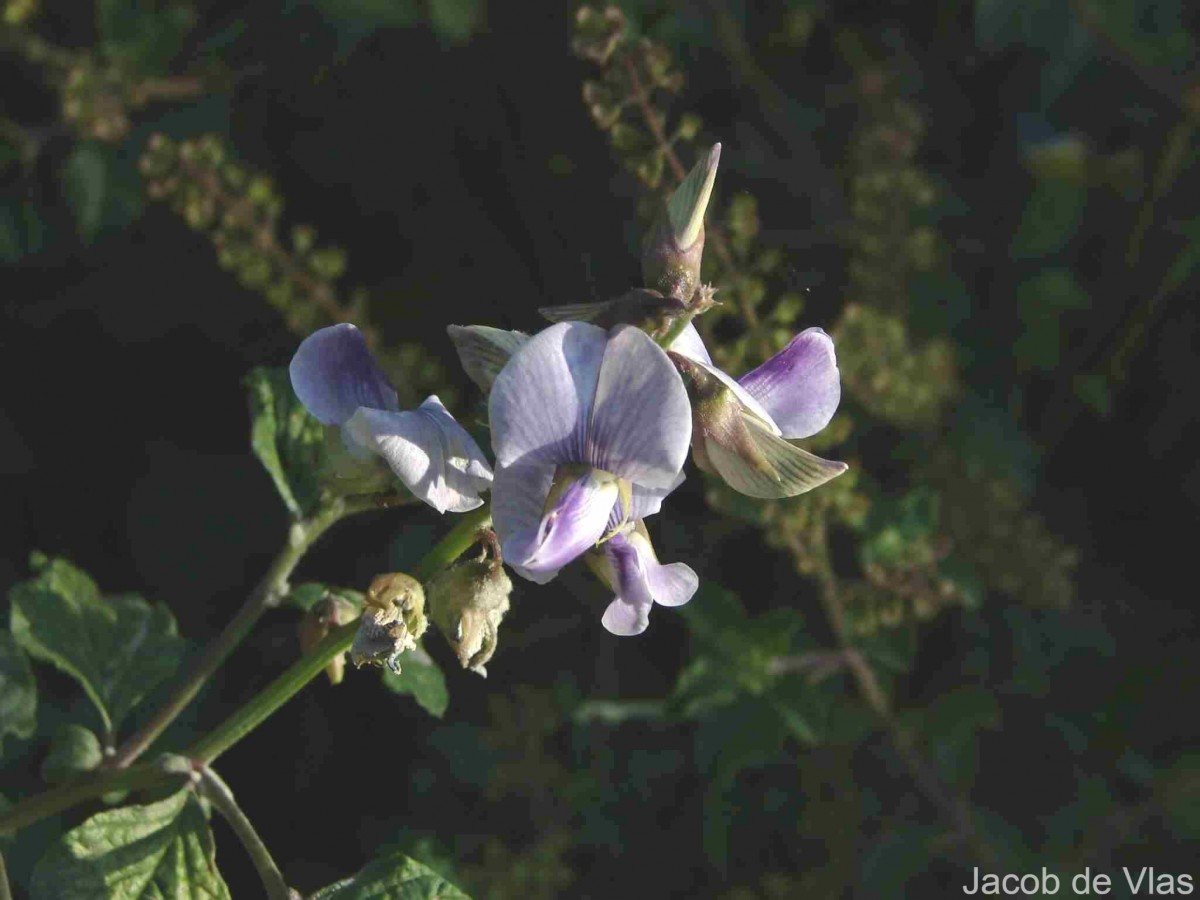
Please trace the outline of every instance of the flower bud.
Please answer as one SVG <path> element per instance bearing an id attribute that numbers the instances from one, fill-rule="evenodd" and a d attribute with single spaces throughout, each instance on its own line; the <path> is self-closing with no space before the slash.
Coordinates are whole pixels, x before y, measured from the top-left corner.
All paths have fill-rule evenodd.
<path id="1" fill-rule="evenodd" d="M 306 613 L 299 626 L 299 640 L 302 652 L 306 652 L 319 643 L 332 629 L 347 623 L 358 617 L 358 610 L 353 604 L 341 597 L 331 594 L 327 595 L 311 607 Z M 344 654 L 340 654 L 326 666 L 326 674 L 331 684 L 337 685 L 341 682 L 344 674 Z"/>
<path id="2" fill-rule="evenodd" d="M 703 218 L 710 199 L 720 155 L 721 144 L 715 144 L 705 159 L 699 161 L 668 200 L 664 216 L 648 234 L 643 245 L 643 275 L 647 286 L 660 291 L 667 297 L 682 302 L 689 301 L 698 285 L 704 242 Z"/>
<path id="3" fill-rule="evenodd" d="M 466 562 L 443 572 L 428 584 L 430 617 L 455 652 L 462 666 L 486 677 L 485 667 L 497 648 L 499 626 L 508 608 L 512 582 L 497 561 L 484 559 Z"/>
<path id="4" fill-rule="evenodd" d="M 395 674 L 400 672 L 398 658 L 404 651 L 416 648 L 416 640 L 426 631 L 427 623 L 424 613 L 425 599 L 423 589 L 417 580 L 405 573 L 388 573 L 376 577 L 368 588 L 364 600 L 364 608 L 359 628 L 350 650 L 350 659 L 357 668 L 365 664 L 380 665 L 386 664 Z"/>

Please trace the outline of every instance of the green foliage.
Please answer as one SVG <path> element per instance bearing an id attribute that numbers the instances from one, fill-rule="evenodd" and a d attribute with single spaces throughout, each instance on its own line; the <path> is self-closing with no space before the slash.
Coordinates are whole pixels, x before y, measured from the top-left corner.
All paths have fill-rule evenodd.
<path id="1" fill-rule="evenodd" d="M 1014 259 L 1036 259 L 1052 254 L 1065 247 L 1078 230 L 1087 201 L 1087 185 L 1061 179 L 1041 179 L 1036 184 L 1028 200 L 1010 246 L 1010 252 Z"/>
<path id="2" fill-rule="evenodd" d="M 111 735 L 135 706 L 176 671 L 185 644 L 176 631 L 175 619 L 165 605 L 149 603 L 134 594 L 102 598 L 93 580 L 63 559 L 48 560 L 38 575 L 10 590 L 12 635 L 33 658 L 49 662 L 78 681 L 97 708 L 106 732 Z"/>
<path id="3" fill-rule="evenodd" d="M 293 516 L 301 517 L 314 511 L 318 505 L 321 489 L 319 476 L 324 460 L 324 427 L 306 411 L 294 394 L 286 368 L 259 368 L 253 369 L 244 381 L 249 395 L 251 422 L 251 448 L 271 477 L 280 496 Z"/>
<path id="4" fill-rule="evenodd" d="M 25 256 L 40 252 L 46 246 L 48 226 L 34 204 L 28 201 L 17 201 L 0 196 L 0 262 L 15 263 Z"/>
<path id="5" fill-rule="evenodd" d="M 35 868 L 30 887 L 30 900 L 93 900 L 101 896 L 113 900 L 151 900 L 169 897 L 220 900 L 231 895 L 216 868 L 214 843 L 202 808 L 191 792 L 184 789 L 161 801 L 141 806 L 131 806 L 99 813 L 65 835 L 55 846 L 51 847 Z"/>
<path id="6" fill-rule="evenodd" d="M 190 5 L 172 0 L 97 0 L 96 15 L 102 49 L 106 56 L 130 67 L 137 72 L 152 75 L 166 74 L 170 63 L 182 50 L 184 41 L 191 27 L 194 14 Z"/>
<path id="7" fill-rule="evenodd" d="M 61 781 L 97 768 L 103 760 L 103 750 L 99 739 L 94 732 L 83 726 L 68 721 L 60 724 L 52 739 L 48 753 L 43 762 L 41 771 L 43 779 L 49 782 Z"/>
<path id="8" fill-rule="evenodd" d="M 64 165 L 62 175 L 64 195 L 74 214 L 79 235 L 85 246 L 93 243 L 102 232 L 120 230 L 139 216 L 143 206 L 143 196 L 137 181 L 128 177 L 118 157 L 119 151 L 96 141 L 82 141 L 77 144 Z"/>
<path id="9" fill-rule="evenodd" d="M 1016 298 L 1023 331 L 1013 346 L 1013 352 L 1020 368 L 1035 368 L 1044 371 L 1053 371 L 1059 363 L 1061 349 L 1064 345 L 1064 333 L 1061 322 L 1063 315 L 1075 311 L 1088 309 L 1091 305 L 1090 298 L 1069 270 L 1061 268 L 1049 268 L 1024 281 L 1017 287 Z"/>
<path id="10" fill-rule="evenodd" d="M 919 733 L 924 735 L 930 747 L 932 760 L 948 784 L 959 790 L 966 790 L 974 783 L 977 773 L 979 732 L 984 728 L 994 729 L 1000 726 L 1000 708 L 992 692 L 976 686 L 963 686 L 940 696 L 916 715 L 916 726 Z"/>
<path id="11" fill-rule="evenodd" d="M 433 870 L 401 853 L 392 851 L 370 863 L 355 875 L 324 888 L 311 895 L 310 900 L 410 900 L 469 900 L 468 895 Z"/>
<path id="12" fill-rule="evenodd" d="M 434 716 L 440 718 L 444 715 L 449 701 L 447 686 L 441 669 L 419 645 L 416 649 L 405 652 L 400 659 L 401 673 L 395 673 L 386 667 L 381 669 L 384 686 L 396 694 L 411 695 L 421 707 Z"/>
<path id="13" fill-rule="evenodd" d="M 28 739 L 33 735 L 36 725 L 36 685 L 30 665 L 24 653 L 8 631 L 0 631 L 0 751 L 3 751 L 3 738 L 9 734 L 21 739 Z"/>
<path id="14" fill-rule="evenodd" d="M 331 586 L 319 583 L 307 582 L 294 586 L 284 598 L 284 602 L 305 611 L 311 610 L 315 605 L 331 596 L 339 598 L 346 601 L 356 608 L 362 608 L 364 600 L 363 593 L 347 588 Z"/>

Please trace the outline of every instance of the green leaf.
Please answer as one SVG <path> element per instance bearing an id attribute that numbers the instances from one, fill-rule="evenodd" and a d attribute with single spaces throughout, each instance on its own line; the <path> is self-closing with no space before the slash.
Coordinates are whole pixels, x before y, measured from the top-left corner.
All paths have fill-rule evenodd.
<path id="1" fill-rule="evenodd" d="M 428 654 L 420 647 L 403 654 L 400 659 L 401 671 L 398 675 L 385 667 L 381 670 L 385 686 L 394 693 L 411 695 L 421 707 L 434 716 L 440 718 L 444 715 L 448 705 L 448 692 L 444 676 L 441 670 Z"/>
<path id="2" fill-rule="evenodd" d="M 480 13 L 480 0 L 430 0 L 429 7 L 430 26 L 443 39 L 454 44 L 465 44 L 479 23 Z"/>
<path id="3" fill-rule="evenodd" d="M 184 790 L 153 804 L 126 807 L 97 814 L 63 836 L 59 843 L 51 848 L 34 869 L 30 887 L 31 900 L 92 900 L 102 897 L 112 900 L 159 900 L 163 898 L 194 898 L 198 900 L 223 900 L 231 895 L 216 868 L 214 842 L 203 812 L 190 791 Z"/>
<path id="4" fill-rule="evenodd" d="M 287 595 L 284 602 L 305 611 L 309 610 L 328 596 L 334 596 L 345 600 L 357 608 L 361 609 L 364 601 L 363 594 L 348 588 L 331 586 L 319 583 L 310 583 L 296 585 Z"/>
<path id="5" fill-rule="evenodd" d="M 10 590 L 12 634 L 32 657 L 50 663 L 79 681 L 97 708 L 106 731 L 111 733 L 137 704 L 176 671 L 184 648 L 171 613 L 163 604 L 151 604 L 136 595 L 123 595 L 102 599 L 90 577 L 63 560 L 53 560 L 40 575 Z"/>
<path id="6" fill-rule="evenodd" d="M 36 684 L 27 658 L 10 633 L 3 630 L 0 634 L 0 751 L 2 751 L 3 738 L 10 734 L 22 739 L 28 739 L 33 735 L 36 725 Z"/>
<path id="7" fill-rule="evenodd" d="M 260 368 L 250 372 L 244 381 L 249 393 L 251 417 L 251 444 L 253 451 L 273 480 L 277 490 L 292 515 L 300 517 L 316 509 L 320 492 L 319 474 L 324 456 L 324 427 L 306 411 L 294 394 L 286 368 Z"/>
<path id="8" fill-rule="evenodd" d="M 181 3 L 159 2 L 148 3 L 143 0 L 100 0 L 97 4 L 97 19 L 103 52 L 111 58 L 128 63 L 136 71 L 146 74 L 168 75 L 171 60 L 179 54 L 192 23 L 193 13 L 187 5 Z"/>
<path id="9" fill-rule="evenodd" d="M 308 900 L 470 900 L 468 895 L 433 870 L 401 853 L 392 851 L 370 863 L 357 874 L 317 891 Z"/>
<path id="10" fill-rule="evenodd" d="M 929 742 L 934 762 L 950 784 L 960 788 L 968 787 L 974 780 L 978 763 L 978 734 L 983 728 L 994 729 L 1000 726 L 1000 709 L 992 692 L 978 687 L 961 687 L 939 697 L 920 714 L 920 730 Z"/>
<path id="11" fill-rule="evenodd" d="M 51 742 L 49 753 L 43 762 L 41 771 L 43 779 L 49 782 L 61 781 L 97 768 L 103 760 L 103 751 L 99 739 L 90 729 L 74 723 L 62 723 L 57 730 Z"/>
<path id="12" fill-rule="evenodd" d="M 48 226 L 35 205 L 27 201 L 4 200 L 0 202 L 0 262 L 11 263 L 17 262 L 23 256 L 40 252 L 46 244 Z"/>
<path id="13" fill-rule="evenodd" d="M 1200 269 L 1200 216 L 1180 224 L 1179 230 L 1185 237 L 1187 242 L 1172 263 L 1162 282 L 1161 294 L 1170 294 L 1182 287 L 1197 269 Z"/>
<path id="14" fill-rule="evenodd" d="M 1063 268 L 1045 269 L 1017 286 L 1016 295 L 1019 315 L 1023 330 L 1013 346 L 1013 353 L 1021 366 L 1053 371 L 1059 364 L 1060 350 L 1064 343 L 1061 321 L 1063 314 L 1073 311 L 1087 309 L 1092 305 L 1089 296 L 1079 284 L 1070 270 Z"/>
<path id="15" fill-rule="evenodd" d="M 100 233 L 108 185 L 108 169 L 105 148 L 97 141 L 82 141 L 77 143 L 74 150 L 65 163 L 62 174 L 64 194 L 74 214 L 79 235 L 85 245 L 91 244 Z"/>
<path id="16" fill-rule="evenodd" d="M 1045 179 L 1038 181 L 1026 205 L 1009 250 L 1014 259 L 1034 259 L 1049 255 L 1065 247 L 1079 227 L 1087 201 L 1087 185 L 1056 179 Z"/>

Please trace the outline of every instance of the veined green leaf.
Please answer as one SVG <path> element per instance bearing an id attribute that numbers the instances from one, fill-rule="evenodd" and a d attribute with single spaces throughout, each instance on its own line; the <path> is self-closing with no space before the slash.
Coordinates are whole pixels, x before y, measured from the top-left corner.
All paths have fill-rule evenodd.
<path id="1" fill-rule="evenodd" d="M 105 729 L 111 733 L 137 704 L 177 670 L 184 646 L 170 612 L 163 604 L 151 604 L 138 596 L 128 595 L 101 598 L 90 577 L 63 560 L 53 560 L 39 576 L 12 588 L 10 620 L 13 637 L 34 658 L 50 663 L 79 681 L 98 709 Z"/>
<path id="2" fill-rule="evenodd" d="M 36 684 L 27 658 L 10 633 L 4 630 L 0 635 L 0 751 L 5 736 L 10 734 L 22 739 L 28 739 L 33 735 L 36 724 Z"/>
<path id="3" fill-rule="evenodd" d="M 245 379 L 251 410 L 251 444 L 253 451 L 271 477 L 286 506 L 294 516 L 302 516 L 316 508 L 320 493 L 319 475 L 324 453 L 324 430 L 322 425 L 306 411 L 295 396 L 286 369 L 256 368 Z"/>
<path id="4" fill-rule="evenodd" d="M 355 875 L 317 891 L 308 900 L 470 900 L 468 895 L 428 867 L 399 852 L 391 852 L 373 861 Z"/>
<path id="5" fill-rule="evenodd" d="M 419 705 L 432 715 L 439 718 L 443 716 L 448 705 L 448 692 L 443 672 L 428 654 L 419 646 L 414 650 L 406 651 L 400 658 L 401 671 L 398 675 L 386 667 L 381 668 L 384 685 L 394 693 L 412 695 Z"/>
<path id="6" fill-rule="evenodd" d="M 31 900 L 159 900 L 163 898 L 190 898 L 194 900 L 228 900 L 230 893 L 216 868 L 215 847 L 205 815 L 190 791 L 184 790 L 154 804 L 130 806 L 99 813 L 63 836 L 59 843 L 51 848 L 34 869 L 30 887 Z"/>

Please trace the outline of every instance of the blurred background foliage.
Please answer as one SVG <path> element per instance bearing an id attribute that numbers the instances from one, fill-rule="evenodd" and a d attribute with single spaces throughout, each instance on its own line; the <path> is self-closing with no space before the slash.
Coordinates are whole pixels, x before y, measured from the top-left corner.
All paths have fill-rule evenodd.
<path id="1" fill-rule="evenodd" d="M 385 361 L 406 405 L 435 389 L 472 426 L 486 418 L 479 396 L 457 369 L 443 327 L 450 322 L 538 329 L 537 306 L 611 298 L 638 282 L 638 244 L 651 215 L 704 148 L 724 142 L 703 271 L 722 303 L 701 322 L 718 362 L 740 375 L 812 324 L 835 335 L 845 394 L 837 418 L 809 446 L 853 468 L 812 495 L 757 503 L 695 473 L 650 526 L 663 560 L 685 560 L 701 573 L 701 593 L 638 639 L 614 640 L 598 626 L 605 591 L 579 570 L 542 589 L 519 584 L 486 682 L 461 671 L 438 641 L 405 676 L 314 685 L 226 759 L 222 769 L 293 884 L 308 890 L 399 848 L 483 897 L 707 896 L 733 898 L 933 896 L 977 865 L 1019 872 L 1147 865 L 1184 872 L 1200 828 L 1193 566 L 1200 481 L 1195 357 L 1200 259 L 1199 10 L 1181 0 L 954 0 L 896 5 L 642 0 L 573 9 L 464 0 L 287 0 L 281 4 L 4 0 L 0 39 L 0 365 L 6 396 L 0 416 L 1 587 L 27 579 L 33 550 L 63 555 L 109 586 L 167 603 L 169 641 L 193 654 L 229 617 L 285 532 L 285 514 L 248 449 L 242 378 L 253 366 L 285 364 L 301 335 L 332 321 L 356 321 Z M 25 655 L 4 636 L 3 793 L 12 799 L 97 753 L 84 698 L 65 677 L 39 666 L 36 710 Z M 353 590 L 418 558 L 443 525 L 408 508 L 343 525 L 305 563 L 301 574 Z M 178 744 L 212 723 L 297 655 L 296 614 L 270 617 L 169 734 Z M 70 814 L 32 828 L 5 852 L 15 885 L 25 884 L 40 847 L 78 820 Z M 235 895 L 257 891 L 253 872 L 222 824 L 214 824 L 222 869 Z"/>

